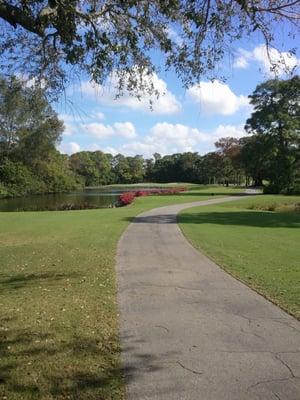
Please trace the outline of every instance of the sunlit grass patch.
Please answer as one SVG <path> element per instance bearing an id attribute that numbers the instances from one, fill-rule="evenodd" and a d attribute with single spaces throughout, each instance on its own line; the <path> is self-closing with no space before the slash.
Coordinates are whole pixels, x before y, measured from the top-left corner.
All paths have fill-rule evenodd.
<path id="1" fill-rule="evenodd" d="M 300 201 L 299 196 L 288 197 L 284 196 L 258 196 L 254 198 L 247 198 L 231 203 L 226 203 L 218 205 L 192 208 L 184 211 L 179 215 L 180 226 L 186 236 L 194 246 L 202 251 L 225 269 L 300 319 L 300 213 L 292 210 Z M 290 209 L 286 212 L 285 207 Z"/>

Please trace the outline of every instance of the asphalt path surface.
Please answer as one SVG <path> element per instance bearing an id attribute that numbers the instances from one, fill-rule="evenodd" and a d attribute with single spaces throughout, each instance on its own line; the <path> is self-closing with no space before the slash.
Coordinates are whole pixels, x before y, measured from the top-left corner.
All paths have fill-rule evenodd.
<path id="1" fill-rule="evenodd" d="M 190 207 L 221 203 L 239 199 L 235 196 L 158 208 L 137 216 L 124 233 L 119 243 L 117 258 L 118 298 L 120 313 L 120 329 L 123 367 L 126 380 L 128 400 L 270 400 L 300 400 L 300 322 L 225 272 L 213 262 L 191 246 L 180 231 L 176 219 L 177 212 Z"/>

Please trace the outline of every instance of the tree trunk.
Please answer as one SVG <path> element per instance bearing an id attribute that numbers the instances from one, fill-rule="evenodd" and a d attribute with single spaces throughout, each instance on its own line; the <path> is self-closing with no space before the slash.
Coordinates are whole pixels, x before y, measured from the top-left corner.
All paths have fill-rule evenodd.
<path id="1" fill-rule="evenodd" d="M 260 178 L 255 178 L 254 181 L 254 186 L 262 186 L 263 185 L 262 178 L 258 177 Z"/>

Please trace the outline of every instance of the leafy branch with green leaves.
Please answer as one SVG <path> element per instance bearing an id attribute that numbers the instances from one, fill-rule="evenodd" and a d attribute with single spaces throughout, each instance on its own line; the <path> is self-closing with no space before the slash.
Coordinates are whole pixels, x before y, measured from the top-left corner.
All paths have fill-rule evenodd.
<path id="1" fill-rule="evenodd" d="M 135 95 L 142 91 L 154 93 L 155 89 L 149 80 L 144 79 L 146 74 L 150 76 L 158 67 L 153 60 L 153 50 L 161 52 L 162 68 L 167 69 L 174 69 L 186 88 L 205 76 L 209 78 L 220 78 L 216 67 L 225 56 L 231 53 L 233 43 L 256 32 L 260 32 L 268 48 L 274 41 L 274 25 L 283 24 L 289 27 L 289 33 L 299 29 L 300 1 L 266 0 L 254 0 L 250 1 L 238 0 L 152 0 L 70 0 L 0 0 L 0 67 L 4 73 L 15 73 L 44 83 L 53 95 L 59 94 L 74 77 L 79 78 L 83 76 L 101 84 L 113 73 L 117 75 L 119 92 L 126 90 Z"/>

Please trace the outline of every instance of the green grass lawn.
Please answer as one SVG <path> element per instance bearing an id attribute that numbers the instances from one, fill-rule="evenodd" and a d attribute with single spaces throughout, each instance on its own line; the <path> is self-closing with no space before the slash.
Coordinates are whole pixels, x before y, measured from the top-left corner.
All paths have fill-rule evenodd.
<path id="1" fill-rule="evenodd" d="M 159 206 L 208 199 L 212 193 L 219 195 L 240 192 L 236 189 L 203 187 L 192 191 L 172 196 L 154 196 L 137 199 L 132 205 L 123 208 L 75 211 L 0 213 L 0 400 L 29 399 L 116 400 L 124 398 L 124 390 L 120 366 L 114 261 L 117 242 L 132 217 L 144 211 Z"/>
<path id="2" fill-rule="evenodd" d="M 220 205 L 191 208 L 182 212 L 178 218 L 182 231 L 195 247 L 202 251 L 226 270 L 298 318 L 300 318 L 300 214 L 299 209 L 300 197 L 269 196 L 241 199 L 233 203 L 226 203 Z"/>

